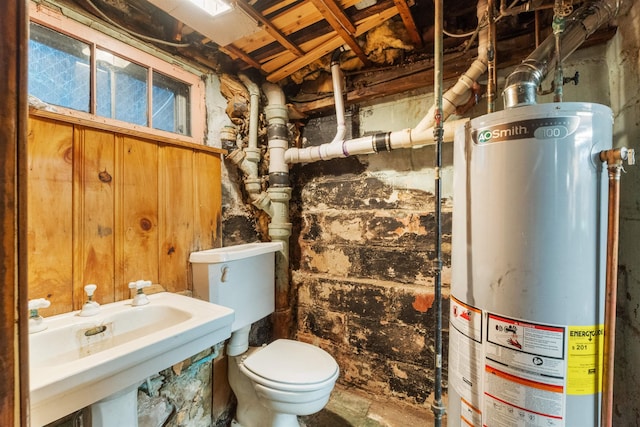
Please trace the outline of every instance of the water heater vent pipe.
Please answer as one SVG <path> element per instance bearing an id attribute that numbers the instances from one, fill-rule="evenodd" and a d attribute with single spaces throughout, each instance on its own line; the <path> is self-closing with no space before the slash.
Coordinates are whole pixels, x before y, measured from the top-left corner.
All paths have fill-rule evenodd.
<path id="1" fill-rule="evenodd" d="M 594 2 L 588 2 L 578 9 L 566 19 L 566 25 L 564 31 L 558 35 L 558 41 L 555 34 L 549 35 L 545 41 L 507 77 L 503 94 L 505 108 L 536 104 L 537 92 L 539 86 L 550 70 L 555 68 L 558 61 L 562 62 L 572 53 L 592 34 L 601 26 L 617 16 L 621 8 L 622 0 L 601 0 Z M 560 54 L 556 56 L 556 42 L 561 46 Z"/>

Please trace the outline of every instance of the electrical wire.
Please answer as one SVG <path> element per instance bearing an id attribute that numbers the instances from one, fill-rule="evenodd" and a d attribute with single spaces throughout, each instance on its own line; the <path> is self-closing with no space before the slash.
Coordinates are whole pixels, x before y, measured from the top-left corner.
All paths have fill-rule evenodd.
<path id="1" fill-rule="evenodd" d="M 101 17 L 111 24 L 131 35 L 142 39 L 151 42 L 159 43 L 168 46 L 181 48 L 184 47 L 189 47 L 191 43 L 174 43 L 141 34 L 128 29 L 113 20 L 109 17 L 103 12 L 90 0 L 85 0 Z"/>
<path id="2" fill-rule="evenodd" d="M 446 30 L 443 29 L 443 33 L 448 36 L 450 37 L 457 38 L 464 38 L 469 37 L 477 33 L 478 29 L 478 28 L 475 29 L 466 33 L 461 34 L 457 34 L 451 33 Z"/>

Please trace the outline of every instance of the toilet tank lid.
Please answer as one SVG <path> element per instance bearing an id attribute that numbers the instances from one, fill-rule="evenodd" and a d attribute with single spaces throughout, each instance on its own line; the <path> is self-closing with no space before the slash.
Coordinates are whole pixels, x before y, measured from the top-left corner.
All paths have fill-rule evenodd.
<path id="1" fill-rule="evenodd" d="M 189 262 L 194 263 L 216 263 L 232 261 L 260 255 L 280 251 L 285 247 L 281 241 L 274 242 L 261 242 L 244 244 L 226 247 L 216 248 L 202 251 L 194 252 L 190 254 Z"/>

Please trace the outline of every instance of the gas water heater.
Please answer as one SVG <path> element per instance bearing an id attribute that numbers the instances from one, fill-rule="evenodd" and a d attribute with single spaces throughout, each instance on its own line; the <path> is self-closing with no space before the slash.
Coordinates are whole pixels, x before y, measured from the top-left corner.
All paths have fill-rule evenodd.
<path id="1" fill-rule="evenodd" d="M 606 215 L 607 187 L 606 170 L 598 159 L 599 151 L 611 148 L 613 117 L 609 107 L 588 103 L 555 103 L 517 107 L 475 118 L 457 130 L 454 145 L 452 264 L 449 329 L 448 396 L 448 426 L 482 427 L 595 427 L 599 422 L 602 364 L 606 247 Z"/>

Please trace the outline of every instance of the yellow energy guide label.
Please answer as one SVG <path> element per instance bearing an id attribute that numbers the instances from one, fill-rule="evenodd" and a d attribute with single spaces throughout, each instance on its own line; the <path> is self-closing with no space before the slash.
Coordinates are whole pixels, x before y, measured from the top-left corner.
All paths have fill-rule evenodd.
<path id="1" fill-rule="evenodd" d="M 602 370 L 602 359 L 604 344 L 604 325 L 594 325 L 592 326 L 569 326 L 568 341 L 567 382 L 567 394 L 574 395 L 585 395 L 597 393 L 601 391 Z"/>

